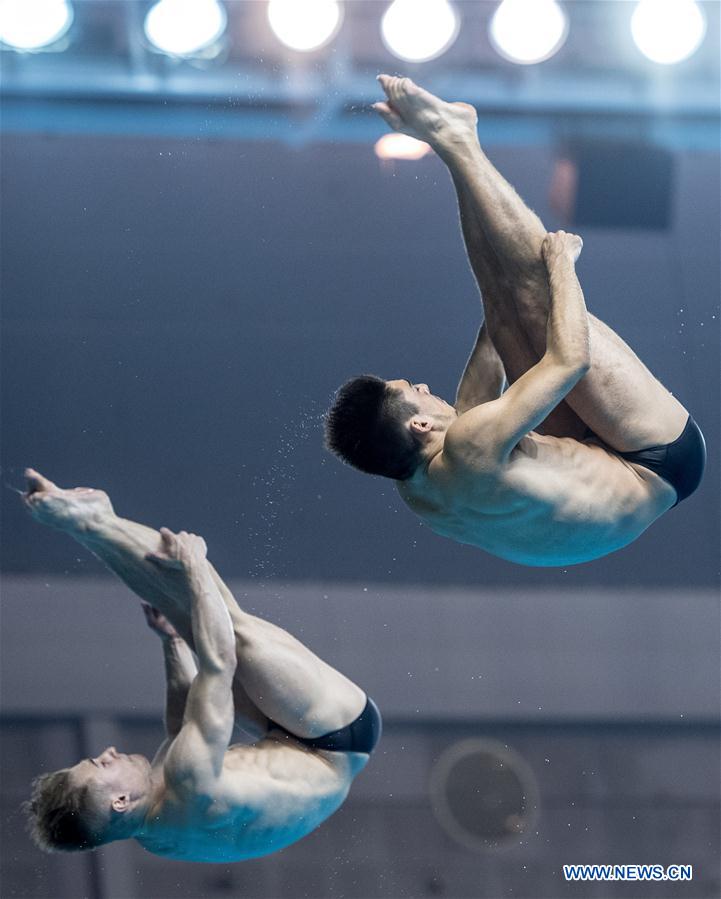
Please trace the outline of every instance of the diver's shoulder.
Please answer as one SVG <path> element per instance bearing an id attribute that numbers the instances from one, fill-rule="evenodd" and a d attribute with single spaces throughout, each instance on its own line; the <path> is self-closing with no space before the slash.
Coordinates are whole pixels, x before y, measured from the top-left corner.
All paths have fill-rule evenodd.
<path id="1" fill-rule="evenodd" d="M 442 449 L 437 458 L 437 464 L 448 472 L 456 475 L 470 472 L 477 474 L 493 476 L 503 467 L 505 454 L 499 451 L 498 441 L 493 438 L 493 431 L 483 426 L 484 421 L 491 422 L 494 414 L 490 408 L 493 403 L 486 403 L 458 417 L 449 427 L 445 434 Z"/>

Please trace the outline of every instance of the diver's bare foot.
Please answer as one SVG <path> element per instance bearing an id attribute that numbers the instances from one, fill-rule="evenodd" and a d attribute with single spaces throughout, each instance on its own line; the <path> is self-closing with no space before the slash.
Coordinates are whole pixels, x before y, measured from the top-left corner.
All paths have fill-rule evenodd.
<path id="1" fill-rule="evenodd" d="M 387 102 L 376 103 L 372 106 L 393 129 L 428 143 L 441 154 L 459 144 L 477 143 L 477 114 L 473 106 L 465 103 L 448 103 L 416 85 L 411 79 L 389 76 L 381 73 L 377 78 L 387 96 Z"/>
<path id="2" fill-rule="evenodd" d="M 62 489 L 29 467 L 24 473 L 28 483 L 27 492 L 23 495 L 23 499 L 32 516 L 41 523 L 80 535 L 88 533 L 110 517 L 115 516 L 109 497 L 103 491 L 89 488 Z"/>

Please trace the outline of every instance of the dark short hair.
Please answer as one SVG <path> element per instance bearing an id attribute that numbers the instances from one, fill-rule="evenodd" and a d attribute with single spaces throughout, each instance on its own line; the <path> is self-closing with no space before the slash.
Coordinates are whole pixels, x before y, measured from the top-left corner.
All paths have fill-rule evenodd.
<path id="1" fill-rule="evenodd" d="M 37 846 L 47 852 L 64 851 L 76 851 L 92 849 L 107 841 L 97 826 L 90 801 L 88 786 L 76 787 L 71 784 L 69 768 L 41 775 L 33 780 L 31 799 L 23 805 L 27 815 L 30 833 Z"/>
<path id="2" fill-rule="evenodd" d="M 362 471 L 404 481 L 413 475 L 422 458 L 419 444 L 405 424 L 418 410 L 417 406 L 405 400 L 399 390 L 392 388 L 382 379 L 373 375 L 361 375 L 350 380 L 340 387 L 325 418 L 325 440 L 327 448 L 346 462 Z"/>

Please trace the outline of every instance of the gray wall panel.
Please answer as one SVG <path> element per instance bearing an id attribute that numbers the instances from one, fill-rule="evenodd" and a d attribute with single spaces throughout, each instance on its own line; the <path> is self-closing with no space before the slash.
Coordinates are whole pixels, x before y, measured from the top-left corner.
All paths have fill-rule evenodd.
<path id="1" fill-rule="evenodd" d="M 373 694 L 389 716 L 545 720 L 557 718 L 702 719 L 719 719 L 719 606 L 716 591 L 586 591 L 582 593 L 509 590 L 491 592 L 410 587 L 286 584 L 272 590 L 249 582 L 230 583 L 242 606 L 283 626 Z M 112 579 L 7 576 L 3 581 L 3 701 L 6 712 L 155 712 L 161 708 L 163 694 L 160 646 L 145 626 L 135 597 Z"/>

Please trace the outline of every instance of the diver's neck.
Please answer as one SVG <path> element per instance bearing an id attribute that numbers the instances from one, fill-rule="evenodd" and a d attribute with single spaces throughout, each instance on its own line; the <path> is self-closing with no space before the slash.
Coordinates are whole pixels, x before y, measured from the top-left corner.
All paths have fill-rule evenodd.
<path id="1" fill-rule="evenodd" d="M 143 807 L 142 814 L 139 818 L 137 831 L 131 835 L 136 838 L 155 835 L 162 830 L 162 811 L 165 804 L 166 792 L 164 780 L 155 781 L 154 779 L 151 790 Z"/>
<path id="2" fill-rule="evenodd" d="M 417 493 L 419 490 L 428 489 L 428 482 L 430 478 L 430 467 L 434 459 L 438 458 L 441 454 L 442 450 L 442 444 L 431 452 L 424 452 L 422 460 L 414 472 L 408 479 L 396 482 L 401 495 L 405 493 Z"/>
<path id="3" fill-rule="evenodd" d="M 447 429 L 431 431 L 423 451 L 423 461 L 413 476 L 417 473 L 422 471 L 424 475 L 428 475 L 428 470 L 433 460 L 441 454 L 444 446 Z"/>

